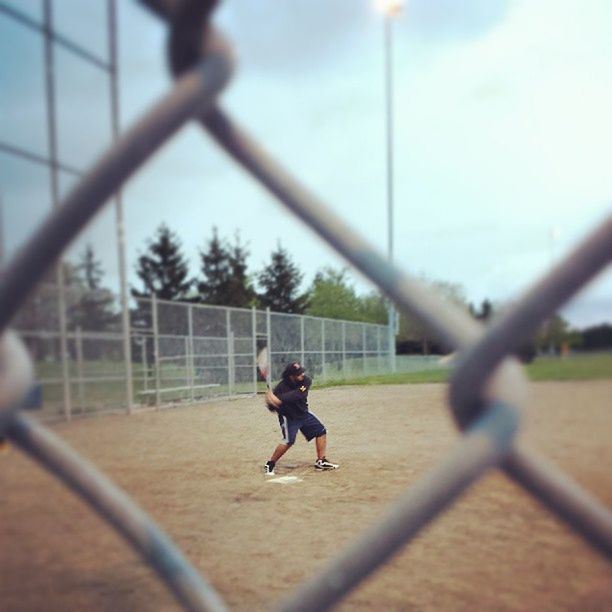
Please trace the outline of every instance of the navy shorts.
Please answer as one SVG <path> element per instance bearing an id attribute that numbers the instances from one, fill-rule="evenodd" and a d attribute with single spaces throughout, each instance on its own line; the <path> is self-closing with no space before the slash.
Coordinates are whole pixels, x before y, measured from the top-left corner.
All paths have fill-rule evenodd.
<path id="1" fill-rule="evenodd" d="M 298 429 L 308 441 L 326 434 L 326 428 L 313 413 L 308 412 L 303 418 L 295 419 L 290 419 L 284 416 L 278 415 L 280 425 L 284 443 L 290 445 L 294 445 Z"/>

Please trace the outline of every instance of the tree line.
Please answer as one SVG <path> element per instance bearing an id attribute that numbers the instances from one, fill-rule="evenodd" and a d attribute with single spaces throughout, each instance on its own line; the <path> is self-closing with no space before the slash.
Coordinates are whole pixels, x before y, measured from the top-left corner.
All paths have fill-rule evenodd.
<path id="1" fill-rule="evenodd" d="M 220 238 L 215 228 L 211 238 L 199 252 L 200 266 L 198 278 L 189 278 L 187 260 L 182 253 L 179 237 L 165 225 L 160 225 L 154 238 L 148 242 L 147 252 L 138 259 L 137 273 L 144 287 L 143 291 L 131 290 L 134 296 L 150 296 L 154 293 L 161 298 L 227 306 L 269 308 L 274 311 L 338 319 L 386 324 L 388 319 L 388 303 L 376 290 L 361 296 L 353 288 L 348 270 L 325 267 L 317 272 L 310 286 L 304 291 L 299 290 L 304 276 L 287 251 L 279 243 L 262 269 L 252 274 L 248 272 L 248 251 L 237 234 L 232 242 Z M 521 357 L 528 360 L 536 354 L 561 352 L 569 348 L 588 350 L 599 350 L 612 347 L 612 325 L 604 324 L 579 330 L 573 329 L 558 313 L 543 324 L 537 333 L 519 351 Z M 444 353 L 443 349 L 419 321 L 403 313 L 399 313 L 396 340 L 397 353 Z M 508 305 L 496 304 L 485 298 L 478 306 L 468 301 L 460 284 L 421 279 L 445 299 L 460 307 L 485 324 L 502 311 Z"/>
<path id="2" fill-rule="evenodd" d="M 250 274 L 248 264 L 249 251 L 237 233 L 232 241 L 220 237 L 215 227 L 212 236 L 198 252 L 198 276 L 190 276 L 188 258 L 184 255 L 179 236 L 163 223 L 147 243 L 146 251 L 138 257 L 136 272 L 142 286 L 131 290 L 133 297 L 148 298 L 154 295 L 159 299 L 246 308 L 254 307 L 279 312 L 379 323 L 386 323 L 386 309 L 384 299 L 376 292 L 358 296 L 352 285 L 345 269 L 338 270 L 328 267 L 320 270 L 306 291 L 301 289 L 304 275 L 289 253 L 279 242 L 270 255 L 270 260 L 260 269 Z"/>
<path id="3" fill-rule="evenodd" d="M 248 259 L 250 252 L 237 233 L 232 240 L 221 238 L 216 228 L 198 252 L 198 274 L 191 277 L 189 264 L 178 235 L 163 223 L 147 242 L 136 263 L 135 271 L 140 285 L 129 287 L 134 298 L 150 298 L 154 295 L 163 300 L 235 307 L 263 309 L 269 307 L 272 311 L 383 324 L 388 321 L 388 303 L 376 290 L 362 295 L 356 292 L 347 269 L 326 267 L 319 270 L 306 290 L 301 289 L 304 275 L 289 253 L 279 242 L 271 254 L 268 262 L 255 272 L 249 272 Z M 104 287 L 102 266 L 89 244 L 76 262 L 63 263 L 66 287 L 66 312 L 69 329 L 107 331 L 120 329 L 120 311 L 112 292 Z M 606 324 L 573 330 L 560 315 L 554 314 L 522 349 L 523 357 L 528 359 L 537 353 L 559 353 L 568 348 L 599 350 L 612 348 L 612 325 Z M 395 346 L 398 353 L 444 353 L 443 348 L 420 322 L 403 313 L 399 313 Z M 486 298 L 477 306 L 467 300 L 460 285 L 443 281 L 422 280 L 441 296 L 485 323 L 504 310 L 505 304 L 495 304 Z M 34 295 L 18 315 L 15 326 L 24 329 L 55 329 L 59 327 L 57 312 L 43 291 Z M 133 322 L 145 315 L 137 308 L 131 312 Z"/>

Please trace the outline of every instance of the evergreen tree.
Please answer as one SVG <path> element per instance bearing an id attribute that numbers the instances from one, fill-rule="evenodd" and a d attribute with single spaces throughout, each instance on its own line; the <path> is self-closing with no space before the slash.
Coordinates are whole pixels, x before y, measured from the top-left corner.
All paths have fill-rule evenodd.
<path id="1" fill-rule="evenodd" d="M 249 253 L 241 242 L 237 232 L 234 245 L 230 245 L 219 239 L 217 228 L 213 228 L 213 236 L 207 245 L 207 249 L 200 252 L 203 280 L 198 283 L 199 301 L 208 304 L 238 307 L 249 307 L 255 303 L 256 295 L 247 272 L 247 260 Z"/>
<path id="2" fill-rule="evenodd" d="M 101 288 L 101 280 L 103 276 L 103 271 L 100 261 L 96 260 L 92 246 L 88 244 L 85 250 L 82 254 L 80 260 L 76 266 L 77 273 L 81 281 L 85 287 L 90 290 L 95 290 Z"/>
<path id="3" fill-rule="evenodd" d="M 198 283 L 197 287 L 200 301 L 207 304 L 218 305 L 227 305 L 228 296 L 231 279 L 230 253 L 225 244 L 219 238 L 216 226 L 213 230 L 213 236 L 207 245 L 207 250 L 200 251 L 201 263 L 201 271 L 204 279 Z"/>
<path id="4" fill-rule="evenodd" d="M 102 287 L 102 280 L 104 273 L 100 261 L 96 259 L 92 246 L 88 244 L 75 268 L 78 285 L 80 289 L 78 298 L 69 308 L 69 320 L 71 327 L 79 327 L 84 330 L 101 331 L 107 330 L 118 321 L 118 315 L 115 308 L 115 299 L 111 291 Z"/>
<path id="5" fill-rule="evenodd" d="M 247 258 L 249 254 L 245 247 L 241 244 L 238 232 L 235 237 L 235 242 L 229 252 L 229 260 L 230 274 L 227 305 L 238 307 L 249 307 L 255 304 L 256 300 L 256 294 L 251 281 L 247 272 Z"/>
<path id="6" fill-rule="evenodd" d="M 279 243 L 276 250 L 271 253 L 271 262 L 258 274 L 258 281 L 263 290 L 258 296 L 262 307 L 268 307 L 273 311 L 302 314 L 307 306 L 308 300 L 308 294 L 299 294 L 299 289 L 303 276 L 296 265 L 292 262 L 288 253 Z"/>
<path id="7" fill-rule="evenodd" d="M 137 274 L 144 286 L 142 291 L 132 288 L 132 294 L 136 297 L 150 297 L 154 295 L 163 300 L 185 300 L 194 280 L 188 279 L 188 265 L 181 251 L 181 244 L 176 234 L 169 229 L 167 225 L 163 224 L 157 229 L 156 238 L 148 243 L 148 252 L 138 258 Z"/>

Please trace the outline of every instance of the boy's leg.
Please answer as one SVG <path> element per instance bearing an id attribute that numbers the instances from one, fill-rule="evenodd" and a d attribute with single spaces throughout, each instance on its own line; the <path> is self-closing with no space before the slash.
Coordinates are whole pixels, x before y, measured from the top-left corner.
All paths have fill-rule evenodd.
<path id="1" fill-rule="evenodd" d="M 321 460 L 325 458 L 326 448 L 326 433 L 315 438 L 316 451 L 317 455 L 317 459 Z"/>
<path id="2" fill-rule="evenodd" d="M 273 453 L 270 459 L 275 464 L 287 451 L 291 445 L 283 443 L 279 443 Z"/>
<path id="3" fill-rule="evenodd" d="M 279 443 L 275 449 L 270 459 L 264 466 L 264 472 L 268 475 L 274 475 L 274 468 L 276 463 L 287 451 L 294 443 L 299 426 L 299 424 L 289 420 L 286 416 L 278 415 L 279 423 L 283 437 L 283 442 Z"/>

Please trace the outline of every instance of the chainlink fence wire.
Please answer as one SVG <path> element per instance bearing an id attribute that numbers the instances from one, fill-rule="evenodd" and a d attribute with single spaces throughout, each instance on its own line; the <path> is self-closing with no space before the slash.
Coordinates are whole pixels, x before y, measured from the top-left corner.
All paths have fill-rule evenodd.
<path id="1" fill-rule="evenodd" d="M 510 355 L 538 326 L 612 260 L 612 217 L 606 220 L 499 319 L 486 329 L 391 263 L 296 180 L 218 106 L 216 97 L 230 79 L 233 62 L 231 48 L 209 22 L 215 1 L 140 0 L 168 24 L 170 65 L 177 79 L 171 91 L 115 143 L 8 264 L 0 281 L 0 328 L 5 330 L 0 342 L 0 435 L 6 436 L 79 495 L 132 545 L 158 574 L 181 605 L 190 610 L 225 610 L 223 598 L 196 572 L 165 534 L 117 487 L 46 428 L 19 410 L 32 382 L 32 364 L 22 341 L 6 327 L 34 286 L 81 229 L 140 165 L 189 120 L 196 120 L 222 149 L 358 270 L 377 285 L 403 311 L 419 319 L 445 347 L 460 354 L 449 387 L 449 406 L 463 435 L 437 466 L 411 487 L 389 508 L 385 517 L 359 537 L 333 561 L 277 605 L 280 610 L 322 610 L 332 606 L 405 544 L 490 468 L 500 468 L 570 526 L 603 555 L 612 559 L 612 512 L 555 466 L 514 439 L 525 404 L 526 379 L 520 366 Z"/>

